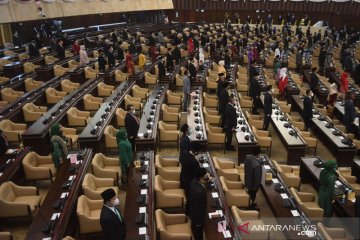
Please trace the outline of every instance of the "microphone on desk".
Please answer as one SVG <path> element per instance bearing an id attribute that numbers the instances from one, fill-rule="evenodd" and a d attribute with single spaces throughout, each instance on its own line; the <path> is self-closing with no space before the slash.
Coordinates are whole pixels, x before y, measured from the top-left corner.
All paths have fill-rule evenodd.
<path id="1" fill-rule="evenodd" d="M 97 127 L 94 127 L 91 122 L 91 120 L 89 123 L 92 129 L 90 132 L 92 135 L 95 135 Z"/>

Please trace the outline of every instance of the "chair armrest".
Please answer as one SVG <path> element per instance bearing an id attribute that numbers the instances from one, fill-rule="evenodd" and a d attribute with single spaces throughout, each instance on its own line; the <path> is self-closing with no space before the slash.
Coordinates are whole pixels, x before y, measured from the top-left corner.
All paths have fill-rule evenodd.
<path id="1" fill-rule="evenodd" d="M 223 169 L 231 169 L 235 168 L 235 163 L 234 163 L 230 161 L 226 161 L 218 160 L 217 162 L 220 168 Z"/>
<path id="2" fill-rule="evenodd" d="M 315 198 L 314 194 L 305 192 L 299 192 L 297 193 L 302 202 L 312 202 L 316 199 Z"/>
<path id="3" fill-rule="evenodd" d="M 231 189 L 244 189 L 244 184 L 242 182 L 236 181 L 227 181 L 226 184 L 229 190 L 231 191 Z M 240 179 L 240 176 L 239 177 Z"/>
<path id="4" fill-rule="evenodd" d="M 36 187 L 26 186 L 28 187 L 18 186 L 14 184 L 12 184 L 13 189 L 17 197 L 18 196 L 24 196 L 39 195 L 37 190 Z"/>
<path id="5" fill-rule="evenodd" d="M 259 136 L 268 137 L 269 136 L 269 132 L 268 131 L 260 130 L 256 130 L 256 131 Z"/>
<path id="6" fill-rule="evenodd" d="M 96 178 L 95 183 L 97 187 L 110 187 L 114 186 L 114 179 L 110 178 Z"/>
<path id="7" fill-rule="evenodd" d="M 162 184 L 165 190 L 166 189 L 179 189 L 180 187 L 180 183 L 181 182 L 177 181 L 163 180 L 165 179 L 162 180 Z"/>
<path id="8" fill-rule="evenodd" d="M 107 157 L 104 159 L 104 164 L 107 166 L 119 166 L 119 159 L 115 158 L 111 158 Z"/>
<path id="9" fill-rule="evenodd" d="M 346 231 L 344 229 L 340 228 L 325 228 L 326 232 L 334 239 L 346 239 Z"/>
<path id="10" fill-rule="evenodd" d="M 187 218 L 185 214 L 165 214 L 167 215 L 163 218 L 166 224 L 166 225 L 170 225 L 186 223 L 187 222 Z"/>

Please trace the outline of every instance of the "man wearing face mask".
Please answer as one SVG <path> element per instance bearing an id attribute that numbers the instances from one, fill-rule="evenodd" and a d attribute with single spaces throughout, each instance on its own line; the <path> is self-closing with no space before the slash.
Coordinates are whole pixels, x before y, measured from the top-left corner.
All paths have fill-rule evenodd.
<path id="1" fill-rule="evenodd" d="M 263 128 L 266 132 L 268 129 L 268 128 L 271 118 L 272 110 L 272 106 L 273 100 L 271 95 L 272 85 L 268 85 L 266 88 L 267 91 L 264 94 L 264 126 Z"/>
<path id="2" fill-rule="evenodd" d="M 192 148 L 192 142 L 190 138 L 191 133 L 192 135 L 192 130 L 185 122 L 185 124 L 181 126 L 180 131 L 183 133 L 181 138 L 180 139 L 180 152 L 185 151 L 189 152 Z"/>
<path id="3" fill-rule="evenodd" d="M 120 212 L 117 207 L 119 204 L 119 199 L 115 192 L 113 188 L 109 188 L 101 193 L 102 199 L 103 197 L 104 204 L 101 211 L 100 218 L 100 222 L 103 232 L 104 236 L 106 240 L 126 240 L 126 227 L 125 220 Z"/>
<path id="4" fill-rule="evenodd" d="M 183 105 L 183 111 L 186 112 L 187 112 L 188 105 L 190 94 L 190 80 L 188 75 L 189 73 L 190 72 L 186 69 L 184 72 L 183 81 L 183 92 L 184 96 Z"/>
<path id="5" fill-rule="evenodd" d="M 237 117 L 236 110 L 234 106 L 235 102 L 235 100 L 234 96 L 230 96 L 227 104 L 225 110 L 225 119 L 226 139 L 226 150 L 231 151 L 236 151 L 233 145 L 231 145 L 232 141 L 233 134 L 236 128 L 237 124 Z"/>
<path id="6" fill-rule="evenodd" d="M 253 101 L 252 114 L 259 114 L 257 110 L 259 106 L 261 90 L 261 88 L 260 84 L 258 80 L 259 76 L 259 73 L 256 71 L 257 72 L 253 73 L 253 77 L 251 79 L 249 93 Z"/>
<path id="7" fill-rule="evenodd" d="M 132 151 L 135 152 L 135 141 L 138 134 L 139 126 L 140 122 L 136 116 L 135 115 L 135 109 L 133 105 L 128 105 L 127 108 L 127 113 L 125 117 L 125 128 L 128 136 L 128 140 L 129 140 L 132 146 Z"/>
<path id="8" fill-rule="evenodd" d="M 303 112 L 303 117 L 305 125 L 305 130 L 308 131 L 308 128 L 312 126 L 311 125 L 313 116 L 312 108 L 313 110 L 313 103 L 312 99 L 313 95 L 312 91 L 309 89 L 307 90 L 306 91 L 306 95 L 303 99 L 303 107 L 304 105 Z"/>

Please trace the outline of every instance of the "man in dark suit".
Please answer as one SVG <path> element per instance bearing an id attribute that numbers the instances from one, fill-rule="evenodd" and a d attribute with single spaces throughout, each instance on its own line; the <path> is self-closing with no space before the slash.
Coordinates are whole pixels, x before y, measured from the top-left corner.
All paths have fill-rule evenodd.
<path id="1" fill-rule="evenodd" d="M 189 193 L 190 214 L 191 224 L 193 235 L 195 240 L 203 240 L 203 230 L 206 216 L 207 208 L 207 193 L 205 185 L 208 181 L 207 173 L 205 168 L 199 168 L 196 172 L 196 177 L 191 183 Z"/>
<path id="2" fill-rule="evenodd" d="M 188 68 L 190 76 L 190 82 L 193 83 L 195 81 L 197 72 L 196 68 L 194 64 L 194 60 L 192 57 L 188 64 Z"/>
<path id="3" fill-rule="evenodd" d="M 111 68 L 115 66 L 115 57 L 113 51 L 113 47 L 109 47 L 108 56 L 107 54 L 108 62 L 108 63 L 110 67 Z"/>
<path id="4" fill-rule="evenodd" d="M 164 76 L 165 78 L 166 72 L 166 71 L 163 61 L 159 61 L 158 65 L 159 75 L 159 80 L 163 79 Z"/>
<path id="5" fill-rule="evenodd" d="M 225 80 L 223 83 L 222 89 L 221 92 L 221 96 L 219 100 L 219 113 L 220 113 L 222 118 L 221 119 L 221 127 L 224 128 L 225 128 L 225 113 L 226 107 L 229 101 L 229 95 L 228 90 L 230 86 L 229 82 Z"/>
<path id="6" fill-rule="evenodd" d="M 135 152 L 135 143 L 138 133 L 139 128 L 139 124 L 140 124 L 138 119 L 135 115 L 135 110 L 133 105 L 128 105 L 127 108 L 127 113 L 125 117 L 125 127 L 128 137 L 128 139 L 130 142 L 131 143 L 133 152 Z"/>
<path id="7" fill-rule="evenodd" d="M 37 47 L 36 48 L 36 44 L 35 40 L 32 40 L 30 44 L 29 45 L 29 54 L 31 58 L 33 58 L 39 55 L 39 51 Z"/>
<path id="8" fill-rule="evenodd" d="M 217 89 L 216 93 L 219 100 L 220 100 L 221 96 L 222 86 L 223 88 L 223 83 L 225 79 L 225 75 L 224 73 L 220 73 L 218 74 L 219 78 L 217 82 Z"/>
<path id="9" fill-rule="evenodd" d="M 262 163 L 259 157 L 260 151 L 260 147 L 256 147 L 253 151 L 253 155 L 247 155 L 244 161 L 244 167 L 245 175 L 244 179 L 245 187 L 250 197 L 251 202 L 249 207 L 251 208 L 249 209 L 259 210 L 261 210 L 256 207 L 256 205 L 255 201 L 257 192 L 259 189 L 261 184 L 262 176 Z"/>
<path id="10" fill-rule="evenodd" d="M 63 40 L 59 40 L 56 47 L 57 54 L 58 58 L 63 59 L 65 58 L 65 49 L 63 45 Z"/>
<path id="11" fill-rule="evenodd" d="M 166 69 L 168 70 L 172 70 L 174 66 L 174 64 L 173 57 L 171 52 L 171 48 L 169 48 L 167 53 L 166 56 Z"/>
<path id="12" fill-rule="evenodd" d="M 343 121 L 346 127 L 347 132 L 353 133 L 356 137 L 358 140 L 360 137 L 360 133 L 359 126 L 356 126 L 354 123 L 356 117 L 358 117 L 358 115 L 356 112 L 353 102 L 354 98 L 354 95 L 350 90 L 347 94 L 345 101 L 344 110 L 345 112 L 343 117 Z"/>
<path id="13" fill-rule="evenodd" d="M 313 103 L 312 99 L 313 95 L 312 91 L 309 88 L 306 92 L 306 96 L 303 99 L 303 104 L 304 106 L 303 111 L 303 115 L 305 126 L 305 130 L 307 131 L 310 126 L 311 128 L 311 126 L 313 115 L 312 108 L 313 110 Z"/>
<path id="14" fill-rule="evenodd" d="M 250 82 L 250 85 L 249 94 L 253 101 L 252 114 L 260 114 L 256 111 L 259 106 L 261 90 L 261 88 L 260 84 L 258 80 L 259 73 L 257 71 L 253 73 L 253 76 Z"/>
<path id="15" fill-rule="evenodd" d="M 272 85 L 268 85 L 266 88 L 267 91 L 264 94 L 264 125 L 263 129 L 267 131 L 268 129 L 269 124 L 271 119 L 272 109 L 272 105 L 273 101 L 271 93 Z"/>
<path id="16" fill-rule="evenodd" d="M 100 222 L 103 232 L 104 236 L 106 240 L 126 240 L 126 227 L 125 220 L 120 212 L 117 208 L 119 204 L 119 199 L 116 195 L 115 191 L 111 187 L 101 193 L 102 199 L 103 197 L 104 204 L 101 211 L 100 218 Z"/>
<path id="17" fill-rule="evenodd" d="M 106 61 L 104 55 L 103 51 L 101 50 L 99 50 L 99 55 L 98 59 L 99 71 L 100 73 L 104 73 L 105 71 L 105 64 L 106 66 L 105 61 Z"/>
<path id="18" fill-rule="evenodd" d="M 229 99 L 227 106 L 226 104 L 225 113 L 225 119 L 226 139 L 226 150 L 232 151 L 236 151 L 235 150 L 234 146 L 231 145 L 232 141 L 233 132 L 235 131 L 237 124 L 237 117 L 236 110 L 234 106 L 235 102 L 235 100 L 234 96 L 230 96 Z"/>
<path id="19" fill-rule="evenodd" d="M 310 82 L 310 87 L 312 91 L 313 91 L 317 90 L 319 79 L 316 73 L 317 68 L 315 67 L 311 69 L 313 70 L 312 71 L 310 77 L 311 77 Z"/>
<path id="20" fill-rule="evenodd" d="M 180 139 L 180 152 L 183 151 L 187 151 L 189 152 L 192 148 L 192 142 L 190 138 L 191 132 L 192 134 L 192 130 L 185 122 L 185 124 L 181 126 L 180 131 L 183 133 L 181 138 Z"/>
<path id="21" fill-rule="evenodd" d="M 251 60 L 251 63 L 249 67 L 249 82 L 251 82 L 251 81 L 255 75 L 256 74 L 258 74 L 258 71 L 256 67 L 255 66 L 256 61 L 255 60 Z"/>

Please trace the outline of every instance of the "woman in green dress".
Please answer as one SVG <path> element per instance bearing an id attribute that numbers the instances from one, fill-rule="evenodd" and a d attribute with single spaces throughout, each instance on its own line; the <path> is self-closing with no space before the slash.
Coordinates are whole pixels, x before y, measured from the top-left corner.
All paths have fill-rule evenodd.
<path id="1" fill-rule="evenodd" d="M 51 153 L 54 164 L 57 169 L 61 166 L 63 160 L 67 157 L 68 153 L 67 144 L 66 145 L 67 139 L 63 134 L 60 128 L 60 124 L 57 123 L 52 126 L 50 131 L 51 141 Z"/>
<path id="2" fill-rule="evenodd" d="M 324 163 L 324 169 L 321 171 L 320 176 L 320 183 L 319 196 L 318 203 L 320 207 L 324 210 L 324 217 L 328 217 L 327 218 L 332 216 L 332 202 L 335 196 L 335 181 L 337 180 L 337 176 L 336 169 L 337 165 L 335 160 L 330 160 Z"/>
<path id="3" fill-rule="evenodd" d="M 124 187 L 125 187 L 127 183 L 127 179 L 128 171 L 130 165 L 133 161 L 133 155 L 131 143 L 129 141 L 127 137 L 127 134 L 125 129 L 121 129 L 117 132 L 116 137 L 119 153 L 119 157 L 122 174 L 122 176 L 121 180 Z"/>

